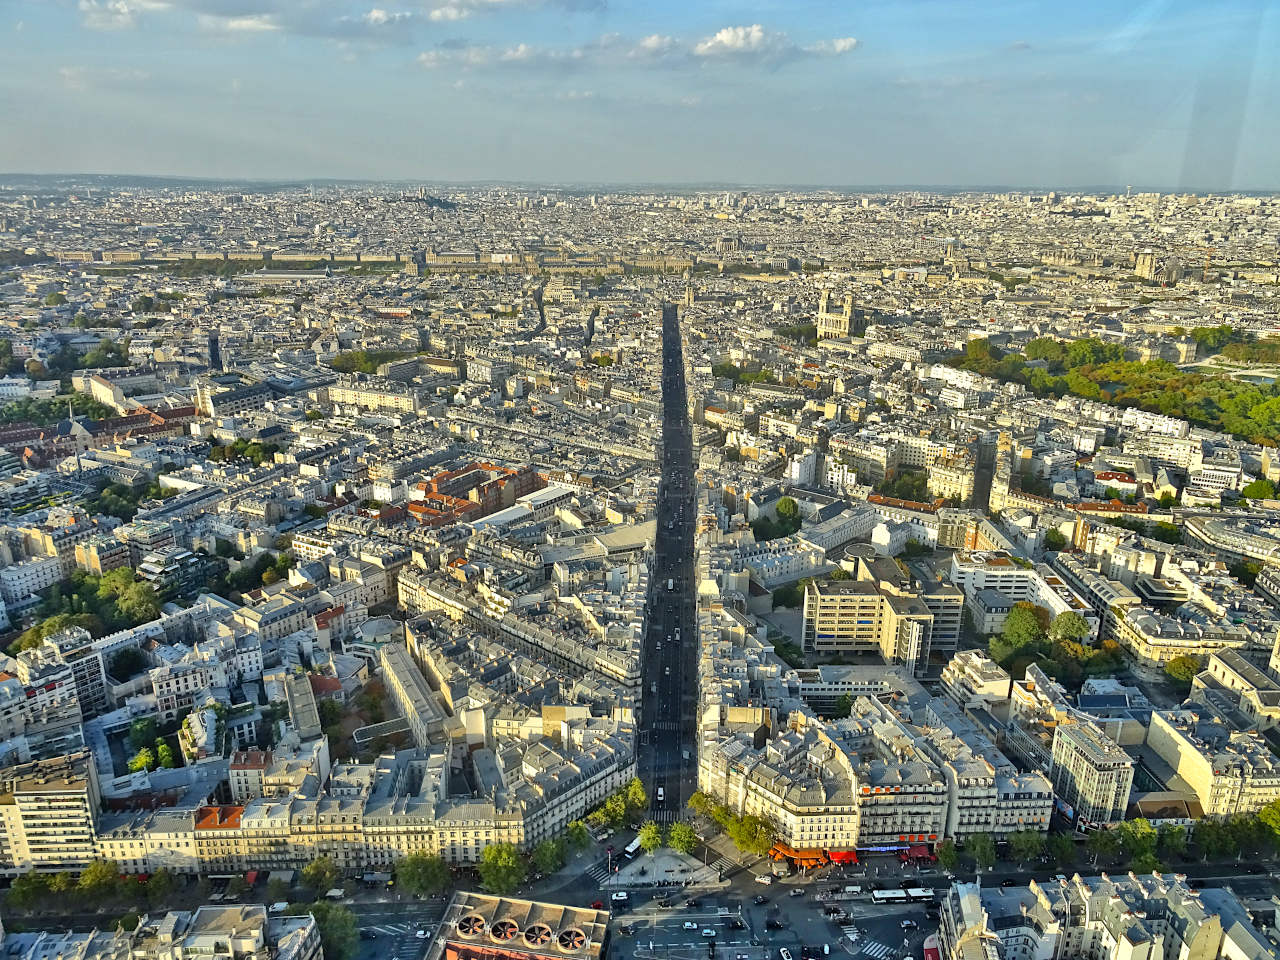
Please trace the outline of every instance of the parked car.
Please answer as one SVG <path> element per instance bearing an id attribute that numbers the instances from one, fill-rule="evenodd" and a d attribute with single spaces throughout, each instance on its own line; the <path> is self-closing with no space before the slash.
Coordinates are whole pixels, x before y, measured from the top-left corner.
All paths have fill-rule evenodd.
<path id="1" fill-rule="evenodd" d="M 699 929 L 699 924 L 693 921 L 685 921 L 682 926 L 683 929 L 687 931 L 695 930 Z"/>

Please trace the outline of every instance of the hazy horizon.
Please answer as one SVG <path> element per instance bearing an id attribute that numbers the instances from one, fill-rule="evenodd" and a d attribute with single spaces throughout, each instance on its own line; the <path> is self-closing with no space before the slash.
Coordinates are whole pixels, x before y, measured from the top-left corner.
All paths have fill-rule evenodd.
<path id="1" fill-rule="evenodd" d="M 871 2 L 856 8 L 816 2 L 621 3 L 616 0 L 332 0 L 10 0 L 0 21 L 11 51 L 0 71 L 0 100 L 11 120 L 0 146 L 0 168 L 22 175 L 157 177 L 197 180 L 299 182 L 312 180 L 587 186 L 761 187 L 771 189 L 1142 190 L 1266 193 L 1280 188 L 1279 14 L 1274 0 L 1245 0 L 1206 7 L 1170 0 L 1109 4 L 1093 0 L 1070 7 L 1035 3 Z"/>

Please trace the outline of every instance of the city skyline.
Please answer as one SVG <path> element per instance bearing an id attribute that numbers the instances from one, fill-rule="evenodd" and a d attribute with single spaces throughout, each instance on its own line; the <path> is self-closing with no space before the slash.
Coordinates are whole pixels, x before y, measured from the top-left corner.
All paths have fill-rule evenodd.
<path id="1" fill-rule="evenodd" d="M 1206 11 L 1159 0 L 1120 9 L 1094 3 L 1049 13 L 1043 5 L 958 6 L 923 2 L 834 11 L 824 4 L 619 5 L 587 1 L 427 0 L 399 5 L 238 0 L 82 0 L 74 4 L 11 3 L 5 11 L 13 52 L 0 76 L 0 101 L 14 120 L 0 148 L 0 169 L 22 173 L 97 174 L 292 181 L 307 179 L 685 185 L 1018 187 L 1068 190 L 1105 185 L 1193 191 L 1265 190 L 1277 187 L 1272 161 L 1280 136 L 1266 118 L 1280 110 L 1276 5 L 1241 2 Z"/>

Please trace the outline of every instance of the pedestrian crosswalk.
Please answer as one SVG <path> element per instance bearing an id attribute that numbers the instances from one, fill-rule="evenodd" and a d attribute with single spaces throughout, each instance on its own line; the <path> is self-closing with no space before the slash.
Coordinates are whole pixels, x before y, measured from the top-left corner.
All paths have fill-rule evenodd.
<path id="1" fill-rule="evenodd" d="M 597 883 L 601 883 L 610 876 L 606 864 L 599 863 L 590 868 L 586 871 L 586 875 Z"/>
<path id="2" fill-rule="evenodd" d="M 862 954 L 875 960 L 885 960 L 894 953 L 894 948 L 875 940 L 865 941 L 862 947 Z"/>
<path id="3" fill-rule="evenodd" d="M 660 730 L 679 731 L 681 728 L 681 722 L 677 720 L 668 720 L 666 721 L 656 721 L 651 725 L 653 729 Z"/>
<path id="4" fill-rule="evenodd" d="M 725 856 L 720 856 L 709 864 L 712 868 L 722 872 L 732 869 L 740 865 L 739 863 Z"/>

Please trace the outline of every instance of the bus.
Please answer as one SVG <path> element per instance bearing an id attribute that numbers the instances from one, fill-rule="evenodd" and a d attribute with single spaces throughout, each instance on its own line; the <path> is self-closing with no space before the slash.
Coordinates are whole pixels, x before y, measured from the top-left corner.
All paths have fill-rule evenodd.
<path id="1" fill-rule="evenodd" d="M 872 902 L 877 905 L 892 904 L 901 904 L 910 902 L 907 891 L 899 889 L 891 889 L 887 890 L 878 890 L 872 892 Z"/>
<path id="2" fill-rule="evenodd" d="M 933 902 L 934 898 L 934 890 L 926 888 L 907 888 L 906 892 L 910 902 L 921 903 Z"/>
<path id="3" fill-rule="evenodd" d="M 623 850 L 623 857 L 627 860 L 632 860 L 638 855 L 641 849 L 641 844 L 638 837 L 630 842 Z"/>

